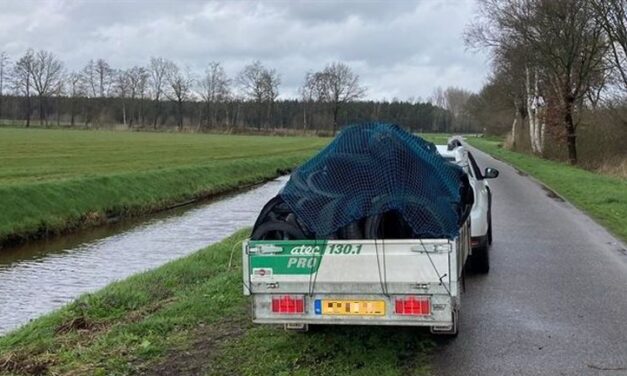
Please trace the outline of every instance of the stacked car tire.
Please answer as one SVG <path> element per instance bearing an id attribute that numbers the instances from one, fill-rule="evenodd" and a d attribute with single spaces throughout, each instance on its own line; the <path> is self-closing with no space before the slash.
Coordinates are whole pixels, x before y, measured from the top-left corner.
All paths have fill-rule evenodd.
<path id="1" fill-rule="evenodd" d="M 360 219 L 340 228 L 332 234 L 321 236 L 311 232 L 303 222 L 293 212 L 278 194 L 265 205 L 255 223 L 251 237 L 254 240 L 297 240 L 323 238 L 328 239 L 399 239 L 420 238 L 420 234 L 415 234 L 410 226 L 397 211 L 389 211 L 372 216 Z"/>

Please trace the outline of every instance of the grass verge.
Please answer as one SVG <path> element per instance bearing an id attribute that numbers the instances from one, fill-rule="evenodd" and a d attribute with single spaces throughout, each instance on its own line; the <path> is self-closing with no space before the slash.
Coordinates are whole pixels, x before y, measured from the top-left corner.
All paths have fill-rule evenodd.
<path id="1" fill-rule="evenodd" d="M 113 217 L 134 215 L 161 209 L 180 202 L 210 196 L 269 179 L 299 164 L 325 144 L 327 140 L 315 138 L 169 134 L 60 130 L 0 129 L 0 244 L 70 230 L 77 227 L 100 224 Z"/>
<path id="2" fill-rule="evenodd" d="M 167 375 L 254 375 L 258 374 L 301 375 L 349 374 L 356 375 L 396 375 L 423 374 L 428 371 L 426 356 L 433 345 L 424 332 L 402 328 L 338 327 L 323 328 L 306 334 L 288 333 L 275 326 L 253 326 L 250 322 L 247 299 L 242 295 L 241 278 L 240 242 L 249 233 L 246 229 L 217 244 L 153 270 L 110 285 L 98 292 L 85 295 L 62 309 L 36 320 L 0 339 L 0 375 L 84 375 L 154 374 Z M 233 266 L 228 268 L 230 254 L 234 250 Z"/>
<path id="3" fill-rule="evenodd" d="M 547 160 L 541 158 L 504 149 L 501 140 L 494 139 L 470 138 L 466 140 L 472 145 L 508 163 L 518 169 L 534 177 L 590 215 L 615 234 L 627 242 L 627 179 L 602 175 L 563 163 Z"/>

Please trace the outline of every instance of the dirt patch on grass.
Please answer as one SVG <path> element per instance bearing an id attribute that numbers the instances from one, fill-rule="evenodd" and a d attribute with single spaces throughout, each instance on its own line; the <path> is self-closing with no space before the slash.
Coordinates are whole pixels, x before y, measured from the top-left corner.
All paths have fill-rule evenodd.
<path id="1" fill-rule="evenodd" d="M 25 352 L 11 352 L 0 357 L 0 374 L 34 375 L 38 376 L 41 375 L 47 375 L 50 367 L 54 364 L 51 358 L 43 356 L 34 357 Z"/>
<path id="2" fill-rule="evenodd" d="M 240 317 L 211 324 L 204 324 L 200 325 L 188 334 L 192 337 L 184 348 L 172 349 L 156 364 L 145 367 L 141 367 L 141 374 L 151 374 L 163 376 L 188 376 L 205 374 L 212 369 L 212 360 L 218 356 L 226 342 L 242 336 L 252 325 L 249 319 L 245 317 Z"/>

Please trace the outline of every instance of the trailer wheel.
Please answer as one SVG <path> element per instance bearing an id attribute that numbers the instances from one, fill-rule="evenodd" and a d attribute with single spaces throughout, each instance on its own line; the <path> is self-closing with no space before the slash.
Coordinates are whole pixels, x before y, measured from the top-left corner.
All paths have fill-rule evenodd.
<path id="1" fill-rule="evenodd" d="M 256 240 L 295 240 L 306 239 L 306 237 L 302 231 L 295 225 L 285 222 L 271 221 L 263 223 L 255 230 L 251 236 L 251 239 Z"/>

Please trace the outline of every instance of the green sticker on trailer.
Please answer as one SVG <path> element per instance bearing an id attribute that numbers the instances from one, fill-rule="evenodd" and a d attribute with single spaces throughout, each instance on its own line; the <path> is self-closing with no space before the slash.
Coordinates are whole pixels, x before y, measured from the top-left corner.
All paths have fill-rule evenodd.
<path id="1" fill-rule="evenodd" d="M 294 275 L 306 275 L 314 273 L 318 271 L 322 258 L 326 255 L 360 255 L 363 246 L 362 244 L 330 243 L 325 240 L 304 240 L 300 241 L 252 241 L 249 243 L 250 257 L 250 264 L 251 270 L 256 269 L 271 269 L 273 274 Z"/>
<path id="2" fill-rule="evenodd" d="M 327 248 L 327 241 L 300 241 L 296 243 L 292 241 L 288 242 L 274 241 L 251 241 L 248 246 L 251 251 L 250 260 L 250 265 L 251 269 L 271 269 L 274 275 L 280 274 L 295 275 L 307 275 L 317 272 L 323 256 Z M 259 249 L 259 253 L 251 252 Z"/>

